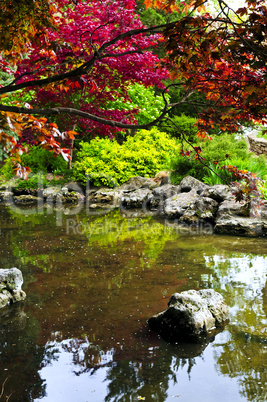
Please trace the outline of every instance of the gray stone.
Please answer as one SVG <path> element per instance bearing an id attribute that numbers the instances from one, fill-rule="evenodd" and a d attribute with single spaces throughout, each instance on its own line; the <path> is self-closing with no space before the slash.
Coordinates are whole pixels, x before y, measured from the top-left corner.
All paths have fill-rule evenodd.
<path id="1" fill-rule="evenodd" d="M 9 190 L 8 184 L 4 183 L 5 184 L 1 184 L 0 187 L 0 192 L 6 191 Z"/>
<path id="2" fill-rule="evenodd" d="M 170 184 L 167 184 L 154 188 L 151 195 L 149 198 L 150 207 L 155 208 L 157 208 L 163 205 L 163 203 L 166 199 L 171 197 L 179 193 L 181 191 L 180 190 L 179 186 L 175 186 Z"/>
<path id="3" fill-rule="evenodd" d="M 69 192 L 66 192 L 65 195 L 62 195 L 62 200 L 61 198 L 62 203 L 72 203 L 76 204 L 79 203 L 83 203 L 84 201 L 84 196 L 82 196 L 79 192 L 73 191 Z"/>
<path id="4" fill-rule="evenodd" d="M 136 176 L 131 178 L 121 186 L 120 187 L 121 190 L 128 191 L 135 191 L 135 190 L 143 188 L 152 189 L 158 186 L 157 185 L 152 179 L 146 178 L 140 176 Z"/>
<path id="5" fill-rule="evenodd" d="M 60 187 L 55 187 L 55 186 L 53 187 L 48 187 L 43 190 L 43 195 L 44 199 L 47 199 L 51 201 L 55 199 L 60 193 Z"/>
<path id="6" fill-rule="evenodd" d="M 173 218 L 179 218 L 191 207 L 189 206 L 201 197 L 196 193 L 197 192 L 192 191 L 188 193 L 187 192 L 178 194 L 170 198 L 166 199 L 166 200 L 163 206 L 163 213 L 166 217 Z"/>
<path id="7" fill-rule="evenodd" d="M 16 268 L 9 269 L 0 269 L 0 308 L 5 307 L 6 305 L 14 303 L 25 299 L 26 295 L 24 291 L 22 291 L 21 287 L 23 283 L 23 279 L 22 274 L 20 270 Z"/>
<path id="8" fill-rule="evenodd" d="M 227 218 L 223 217 L 217 220 L 214 230 L 216 234 L 222 234 L 239 235 L 250 236 L 254 237 L 257 236 L 261 236 L 267 232 L 267 219 L 265 222 L 259 218 L 255 218 L 235 216 L 230 216 Z"/>
<path id="9" fill-rule="evenodd" d="M 232 196 L 232 192 L 231 187 L 227 186 L 229 185 L 218 184 L 213 186 L 212 186 L 204 190 L 202 196 L 211 198 L 220 203 Z"/>
<path id="10" fill-rule="evenodd" d="M 168 305 L 168 309 L 150 318 L 148 321 L 149 326 L 156 331 L 166 339 L 172 341 L 184 341 L 201 342 L 206 337 L 212 334 L 218 328 L 222 329 L 224 324 L 228 322 L 229 314 L 229 310 L 221 295 L 212 289 L 205 289 L 200 291 L 192 290 L 173 294 L 170 299 Z"/>
<path id="11" fill-rule="evenodd" d="M 15 196 L 13 197 L 14 203 L 18 204 L 29 205 L 37 204 L 38 202 L 42 202 L 42 198 L 41 197 L 37 197 L 32 195 L 18 195 L 20 196 Z"/>
<path id="12" fill-rule="evenodd" d="M 94 209 L 101 208 L 118 208 L 120 204 L 120 198 L 123 192 L 118 189 L 100 188 L 102 189 L 100 189 L 96 191 L 91 190 L 88 195 L 89 207 L 90 208 Z"/>
<path id="13" fill-rule="evenodd" d="M 0 202 L 7 203 L 11 203 L 13 199 L 13 192 L 11 191 L 6 190 L 4 191 L 0 191 Z"/>
<path id="14" fill-rule="evenodd" d="M 250 144 L 250 150 L 256 154 L 256 155 L 267 154 L 267 135 L 266 138 L 258 138 L 257 136 L 258 132 L 257 131 L 248 136 L 249 146 Z"/>
<path id="15" fill-rule="evenodd" d="M 209 187 L 208 185 L 202 182 L 191 176 L 185 176 L 187 177 L 183 178 L 179 185 L 180 191 L 181 192 L 189 192 L 194 191 L 198 194 L 200 194 Z"/>
<path id="16" fill-rule="evenodd" d="M 196 199 L 190 204 L 188 209 L 186 211 L 181 218 L 182 223 L 183 222 L 190 223 L 195 223 L 199 221 L 199 220 L 206 221 L 214 221 L 218 207 L 218 203 L 214 199 L 206 197 L 196 197 Z"/>
<path id="17" fill-rule="evenodd" d="M 232 216 L 249 216 L 250 210 L 250 206 L 248 202 L 246 201 L 237 202 L 234 198 L 230 199 L 227 199 L 220 204 L 217 215 L 217 219 L 227 219 Z"/>
<path id="18" fill-rule="evenodd" d="M 149 202 L 149 197 L 152 193 L 150 192 L 152 191 L 147 188 L 142 188 L 135 191 L 128 193 L 123 193 L 123 194 L 120 199 L 120 206 L 126 208 L 140 208 L 147 209 Z"/>
<path id="19" fill-rule="evenodd" d="M 61 187 L 49 187 L 44 189 L 43 192 L 43 197 L 45 201 L 52 204 L 55 203 L 77 203 L 84 200 L 84 198 L 82 194 L 78 191 L 72 191 L 70 187 L 67 185 L 60 188 Z"/>

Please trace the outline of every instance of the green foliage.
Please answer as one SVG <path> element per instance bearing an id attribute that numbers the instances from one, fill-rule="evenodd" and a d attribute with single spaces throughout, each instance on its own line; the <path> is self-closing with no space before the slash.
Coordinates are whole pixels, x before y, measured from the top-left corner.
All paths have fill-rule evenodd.
<path id="1" fill-rule="evenodd" d="M 267 200 L 267 180 L 263 180 L 265 181 L 260 182 L 258 186 L 263 198 L 263 199 Z"/>
<path id="2" fill-rule="evenodd" d="M 27 166 L 35 173 L 39 171 L 46 172 L 51 172 L 59 174 L 63 174 L 67 168 L 67 162 L 63 159 L 61 155 L 54 157 L 52 153 L 45 149 L 40 146 L 32 146 L 29 148 L 29 152 L 22 155 L 21 159 L 24 166 Z"/>
<path id="3" fill-rule="evenodd" d="M 128 137 L 126 141 L 121 145 L 114 141 L 107 138 L 96 138 L 89 143 L 81 142 L 81 149 L 78 153 L 76 162 L 74 166 L 74 176 L 78 181 L 86 182 L 88 176 L 94 185 L 106 185 L 111 187 L 125 182 L 130 178 L 138 175 L 146 177 L 152 177 L 159 171 L 167 167 L 169 163 L 169 159 L 179 152 L 179 146 L 176 140 L 161 132 L 155 128 L 149 131 L 145 130 L 141 130 L 132 137 Z"/>
<path id="4" fill-rule="evenodd" d="M 40 173 L 35 174 L 30 172 L 28 180 L 20 179 L 16 179 L 14 183 L 16 189 L 26 190 L 29 189 L 36 189 L 44 188 L 52 186 L 57 186 L 62 185 L 66 182 L 66 178 L 48 180 L 44 174 Z"/>
<path id="5" fill-rule="evenodd" d="M 259 157 L 257 157 L 249 154 L 248 158 L 244 159 L 239 158 L 227 160 L 227 165 L 238 167 L 236 168 L 240 170 L 245 170 L 256 174 L 259 179 L 264 179 L 267 175 L 267 162 L 266 158 L 263 154 Z M 202 179 L 205 183 L 210 185 L 219 184 L 223 184 L 228 181 L 228 182 L 232 180 L 239 181 L 232 176 L 229 171 L 220 169 L 223 163 L 219 163 L 221 164 L 211 166 L 212 170 L 209 170 L 207 175 Z M 216 176 L 219 175 L 220 177 Z"/>
<path id="6" fill-rule="evenodd" d="M 257 137 L 258 138 L 262 138 L 267 140 L 267 137 L 266 128 L 263 128 L 262 130 L 258 132 Z"/>
<path id="7" fill-rule="evenodd" d="M 196 124 L 197 120 L 196 118 L 182 114 L 183 115 L 173 117 L 172 120 L 175 124 L 174 126 L 171 122 L 168 122 L 167 120 L 166 124 L 165 131 L 173 137 L 179 138 L 182 139 L 184 134 L 187 139 L 191 142 L 193 142 L 197 141 L 197 137 L 196 136 L 198 131 L 197 127 L 193 126 Z M 177 126 L 179 129 L 175 128 Z"/>
<path id="8" fill-rule="evenodd" d="M 233 159 L 229 160 L 228 164 L 236 167 L 241 170 L 247 170 L 257 175 L 257 177 L 261 179 L 265 179 L 267 175 L 267 161 L 266 156 L 262 155 L 258 157 L 253 155 L 249 155 L 249 158 L 245 159 L 240 158 L 236 159 Z"/>
<path id="9" fill-rule="evenodd" d="M 222 169 L 220 165 L 209 164 L 209 168 L 210 168 L 206 173 L 202 180 L 205 183 L 212 186 L 212 185 L 219 184 L 224 184 L 228 183 L 233 180 L 232 174 L 226 170 Z"/>
<path id="10" fill-rule="evenodd" d="M 198 179 L 198 180 L 202 180 L 207 171 L 207 168 L 194 158 L 194 154 L 188 156 L 184 156 L 180 154 L 173 159 L 172 159 L 170 163 L 171 173 L 170 179 L 173 184 L 179 184 L 184 177 L 189 175 L 194 177 Z"/>
<path id="11" fill-rule="evenodd" d="M 226 172 L 219 170 L 220 166 L 225 165 L 232 165 L 234 161 L 240 160 L 248 162 L 252 157 L 248 150 L 248 147 L 245 139 L 237 140 L 234 134 L 224 134 L 219 136 L 215 136 L 210 140 L 206 140 L 203 142 L 197 141 L 193 146 L 201 147 L 202 151 L 200 155 L 203 159 L 205 165 L 201 164 L 198 160 L 194 159 L 196 153 L 193 151 L 187 156 L 179 155 L 172 159 L 170 166 L 172 171 L 171 180 L 174 183 L 179 183 L 185 176 L 190 175 L 209 184 L 217 184 L 219 179 L 214 173 L 212 173 L 208 166 L 212 167 L 213 170 L 226 180 L 228 180 L 229 176 Z M 184 151 L 191 151 L 190 147 L 186 145 Z M 213 165 L 215 161 L 219 166 Z M 248 168 L 240 167 L 240 168 L 249 170 Z"/>
<path id="12" fill-rule="evenodd" d="M 123 97 L 119 98 L 114 101 L 110 102 L 105 107 L 110 110 L 134 110 L 138 109 L 138 113 L 136 117 L 138 124 L 145 124 L 151 122 L 159 116 L 165 105 L 162 95 L 155 95 L 153 88 L 147 87 L 141 84 L 135 83 L 129 87 L 128 92 L 131 101 L 126 101 Z M 166 99 L 169 100 L 168 94 L 166 94 Z"/>
<path id="13" fill-rule="evenodd" d="M 17 189 L 36 189 L 44 187 L 46 187 L 52 184 L 46 180 L 44 175 L 42 174 L 30 174 L 28 180 L 18 179 L 16 181 L 16 185 L 15 185 Z"/>
<path id="14" fill-rule="evenodd" d="M 12 179 L 14 176 L 13 163 L 12 165 L 11 159 L 6 159 L 4 164 L 0 170 L 0 176 L 3 181 L 7 181 Z"/>
<path id="15" fill-rule="evenodd" d="M 201 155 L 207 161 L 214 162 L 212 161 L 224 162 L 228 164 L 227 160 L 232 159 L 248 159 L 250 155 L 247 143 L 245 139 L 236 139 L 235 134 L 225 134 L 213 137 L 212 140 L 206 140 L 200 144 L 203 151 Z"/>

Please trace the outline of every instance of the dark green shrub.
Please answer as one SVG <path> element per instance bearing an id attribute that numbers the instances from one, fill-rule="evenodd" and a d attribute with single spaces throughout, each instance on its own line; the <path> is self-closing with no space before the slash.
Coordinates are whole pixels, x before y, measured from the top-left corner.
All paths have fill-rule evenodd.
<path id="1" fill-rule="evenodd" d="M 48 184 L 48 182 L 50 186 L 50 182 L 49 182 L 45 179 L 44 175 L 40 174 L 30 174 L 28 178 L 28 180 L 21 179 L 17 179 L 16 182 L 16 188 L 19 189 L 37 189 L 42 187 L 46 187 Z"/>
<path id="2" fill-rule="evenodd" d="M 15 184 L 16 189 L 33 189 L 44 188 L 52 186 L 58 186 L 62 185 L 66 182 L 66 178 L 65 177 L 61 179 L 56 179 L 48 180 L 45 175 L 40 173 L 34 174 L 35 173 L 30 173 L 28 179 L 29 180 L 20 179 L 16 179 Z"/>
<path id="3" fill-rule="evenodd" d="M 198 179 L 198 180 L 202 180 L 207 171 L 207 168 L 197 160 L 195 159 L 194 158 L 194 153 L 193 155 L 187 156 L 180 155 L 172 160 L 170 165 L 171 169 L 171 174 L 170 178 L 172 183 L 175 184 L 179 184 L 180 182 L 184 177 L 189 175 L 194 177 Z"/>
<path id="4" fill-rule="evenodd" d="M 171 157 L 178 153 L 180 148 L 176 140 L 161 132 L 155 128 L 149 131 L 145 130 L 141 130 L 132 137 L 128 137 L 126 141 L 120 146 L 116 141 L 105 138 L 95 138 L 90 143 L 82 142 L 80 152 L 78 152 L 76 161 L 74 165 L 74 176 L 78 181 L 86 182 L 89 176 L 91 181 L 94 185 L 106 185 L 111 187 L 125 182 L 130 178 L 138 175 L 146 177 L 152 177 L 159 171 L 165 169 L 168 165 Z"/>
<path id="5" fill-rule="evenodd" d="M 29 152 L 22 155 L 21 158 L 23 166 L 28 166 L 31 170 L 31 171 L 35 173 L 40 171 L 41 172 L 50 172 L 59 174 L 63 174 L 67 168 L 67 163 L 61 155 L 54 157 L 52 152 L 42 148 L 41 146 L 32 146 L 29 148 Z"/>
<path id="6" fill-rule="evenodd" d="M 4 164 L 1 168 L 0 171 L 0 177 L 4 180 L 11 180 L 14 176 L 13 164 L 12 163 L 10 159 L 6 159 Z"/>
<path id="7" fill-rule="evenodd" d="M 184 114 L 181 115 L 172 117 L 172 121 L 176 124 L 175 125 L 170 122 L 167 121 L 165 131 L 173 137 L 178 138 L 182 140 L 184 134 L 186 138 L 188 141 L 193 142 L 197 141 L 197 137 L 196 137 L 198 130 L 196 126 L 194 126 L 197 120 L 197 119 L 193 117 L 187 116 Z"/>

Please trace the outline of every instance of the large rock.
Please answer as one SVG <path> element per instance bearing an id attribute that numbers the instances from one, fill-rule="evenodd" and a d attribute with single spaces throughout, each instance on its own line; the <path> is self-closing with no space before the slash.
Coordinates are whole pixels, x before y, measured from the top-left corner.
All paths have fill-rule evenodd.
<path id="1" fill-rule="evenodd" d="M 253 236 L 255 237 L 265 235 L 267 234 L 267 202 L 263 201 L 258 203 L 250 204 L 247 201 L 237 202 L 233 199 L 227 199 L 219 206 L 215 227 L 214 229 L 216 234 L 225 234 L 236 235 Z"/>
<path id="2" fill-rule="evenodd" d="M 230 198 L 232 199 L 227 199 L 223 201 L 220 205 L 218 210 L 217 219 L 226 219 L 230 217 L 231 216 L 249 216 L 250 212 L 250 207 L 248 202 L 246 201 L 237 202 L 234 198 Z"/>
<path id="3" fill-rule="evenodd" d="M 43 191 L 43 196 L 44 200 L 50 204 L 54 204 L 55 203 L 59 204 L 70 203 L 74 203 L 83 202 L 84 198 L 80 191 L 78 191 L 79 189 L 77 185 L 73 190 L 71 186 L 65 185 L 67 186 L 59 187 L 53 186 L 45 188 Z"/>
<path id="4" fill-rule="evenodd" d="M 222 217 L 216 221 L 216 226 L 215 224 L 214 230 L 216 234 L 239 235 L 256 237 L 261 236 L 267 233 L 267 220 L 263 222 L 260 218 L 252 217 L 230 216 L 228 217 Z"/>
<path id="5" fill-rule="evenodd" d="M 124 208 L 128 209 L 129 208 L 143 208 L 143 210 L 147 210 L 148 209 L 149 201 L 149 197 L 151 196 L 151 192 L 152 191 L 147 188 L 140 188 L 138 190 L 123 194 L 120 199 L 120 205 L 122 209 Z"/>
<path id="6" fill-rule="evenodd" d="M 193 191 L 197 193 L 197 194 L 201 194 L 204 190 L 208 189 L 210 187 L 208 185 L 202 182 L 191 176 L 186 176 L 186 177 L 182 179 L 179 185 L 180 191 L 183 192 L 189 192 Z"/>
<path id="7" fill-rule="evenodd" d="M 196 192 L 192 191 L 190 192 L 186 192 L 178 194 L 170 198 L 166 199 L 166 200 L 163 207 L 163 213 L 166 217 L 171 218 L 179 218 L 189 209 L 191 204 L 200 199 L 200 197 Z"/>
<path id="8" fill-rule="evenodd" d="M 230 186 L 221 184 L 217 184 L 217 185 L 212 186 L 205 189 L 203 193 L 201 195 L 205 197 L 211 198 L 220 203 L 227 199 L 232 197 L 232 191 Z"/>
<path id="9" fill-rule="evenodd" d="M 2 202 L 8 204 L 12 203 L 13 201 L 13 192 L 8 190 L 3 190 L 5 191 L 0 191 L 0 202 Z"/>
<path id="10" fill-rule="evenodd" d="M 60 187 L 52 186 L 50 187 L 48 187 L 43 190 L 43 196 L 45 200 L 50 201 L 54 201 L 56 198 L 60 193 Z"/>
<path id="11" fill-rule="evenodd" d="M 102 188 L 103 189 L 95 190 L 90 190 L 89 195 L 88 193 L 89 207 L 94 209 L 97 208 L 115 208 L 119 207 L 120 198 L 122 193 L 123 192 L 118 189 Z"/>
<path id="12" fill-rule="evenodd" d="M 41 197 L 37 197 L 32 195 L 20 195 L 18 196 L 14 196 L 13 199 L 15 204 L 28 205 L 32 205 L 43 202 Z"/>
<path id="13" fill-rule="evenodd" d="M 177 194 L 181 192 L 179 186 L 177 186 L 169 184 L 165 184 L 155 188 L 152 192 L 151 196 L 149 198 L 149 203 L 151 208 L 160 208 L 163 206 L 163 202 L 168 198 L 172 197 Z"/>
<path id="14" fill-rule="evenodd" d="M 160 334 L 164 338 L 170 341 L 183 341 L 202 342 L 208 336 L 214 333 L 218 328 L 222 329 L 224 323 L 228 322 L 229 314 L 229 310 L 221 295 L 212 289 L 205 289 L 200 291 L 192 290 L 173 294 L 168 303 L 168 309 L 150 318 L 148 321 L 149 326 Z"/>
<path id="15" fill-rule="evenodd" d="M 22 274 L 20 270 L 16 268 L 9 269 L 0 269 L 0 308 L 5 307 L 5 306 L 25 299 L 27 294 L 21 289 L 23 283 L 23 279 Z"/>
<path id="16" fill-rule="evenodd" d="M 203 221 L 214 222 L 216 214 L 218 207 L 218 203 L 214 199 L 206 197 L 196 197 L 196 199 L 190 204 L 188 208 L 183 215 L 179 221 L 191 224 L 189 223 L 196 223 L 200 221 L 200 220 Z"/>
<path id="17" fill-rule="evenodd" d="M 144 188 L 151 189 L 155 188 L 158 185 L 152 179 L 146 178 L 140 176 L 136 176 L 131 178 L 121 186 L 120 187 L 121 190 L 126 191 L 134 191 L 138 189 Z"/>

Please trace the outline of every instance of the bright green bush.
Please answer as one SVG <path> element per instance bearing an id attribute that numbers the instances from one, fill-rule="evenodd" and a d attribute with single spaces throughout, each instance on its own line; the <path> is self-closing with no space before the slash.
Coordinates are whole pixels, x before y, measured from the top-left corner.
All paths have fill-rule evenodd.
<path id="1" fill-rule="evenodd" d="M 41 146 L 31 146 L 28 153 L 26 153 L 21 156 L 22 164 L 29 167 L 31 171 L 36 173 L 40 171 L 45 172 L 51 172 L 59 174 L 63 174 L 67 168 L 67 163 L 61 155 L 54 157 L 52 152 L 42 148 Z"/>
<path id="2" fill-rule="evenodd" d="M 78 181 L 86 182 L 89 176 L 91 182 L 95 185 L 106 185 L 111 187 L 125 182 L 130 178 L 138 175 L 146 177 L 152 177 L 159 171 L 167 167 L 171 157 L 178 153 L 180 148 L 178 142 L 154 127 L 151 131 L 141 130 L 132 137 L 128 137 L 126 141 L 120 146 L 116 141 L 105 138 L 95 138 L 90 143 L 84 142 L 81 143 L 81 150 L 78 152 L 76 161 L 74 165 L 74 176 Z"/>

